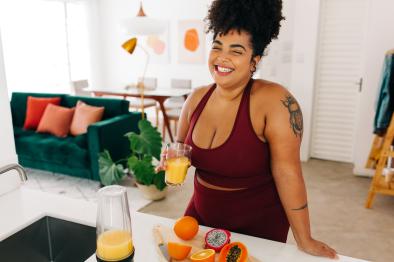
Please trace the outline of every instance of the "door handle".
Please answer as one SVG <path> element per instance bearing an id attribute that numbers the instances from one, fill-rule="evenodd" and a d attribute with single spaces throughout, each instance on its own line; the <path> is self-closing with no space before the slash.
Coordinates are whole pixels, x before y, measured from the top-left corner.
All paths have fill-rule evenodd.
<path id="1" fill-rule="evenodd" d="M 357 82 L 354 84 L 358 85 L 358 91 L 361 92 L 362 92 L 363 80 L 363 78 L 361 77 L 358 82 Z"/>

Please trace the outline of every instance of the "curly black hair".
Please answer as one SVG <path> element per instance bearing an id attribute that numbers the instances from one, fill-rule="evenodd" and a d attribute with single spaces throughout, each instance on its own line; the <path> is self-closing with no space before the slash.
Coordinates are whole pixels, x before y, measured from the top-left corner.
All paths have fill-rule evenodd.
<path id="1" fill-rule="evenodd" d="M 251 40 L 253 51 L 253 57 L 258 55 L 262 56 L 267 46 L 271 43 L 272 39 L 276 39 L 278 37 L 280 26 L 280 22 L 285 19 L 282 15 L 282 0 L 214 0 L 209 8 L 207 17 L 204 19 L 207 23 L 207 33 L 212 31 L 215 40 L 217 35 L 226 34 L 231 30 L 244 31 L 248 32 L 251 36 Z"/>

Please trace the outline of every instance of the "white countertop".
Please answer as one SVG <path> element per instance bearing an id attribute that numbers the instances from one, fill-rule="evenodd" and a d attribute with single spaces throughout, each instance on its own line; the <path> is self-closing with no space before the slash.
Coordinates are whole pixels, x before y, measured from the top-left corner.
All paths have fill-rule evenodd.
<path id="1" fill-rule="evenodd" d="M 50 216 L 83 224 L 91 226 L 95 226 L 97 208 L 95 203 L 80 200 L 72 199 L 28 189 L 22 186 L 18 189 L 1 196 L 0 197 L 0 208 L 2 211 L 0 217 L 0 241 L 4 239 L 41 218 L 45 216 Z M 313 257 L 298 250 L 296 246 L 235 233 L 232 233 L 232 241 L 242 241 L 247 246 L 250 253 L 263 262 L 281 262 L 288 261 L 297 262 L 332 261 L 334 260 L 317 257 Z M 159 261 L 157 255 L 151 230 L 154 225 L 160 224 L 172 227 L 175 221 L 173 220 L 141 213 L 132 210 L 132 218 L 133 240 L 136 250 L 134 261 L 139 262 L 151 262 Z M 359 262 L 364 260 L 355 259 L 350 257 L 340 256 L 340 259 L 335 261 L 352 262 Z M 86 261 L 91 262 L 96 261 L 94 255 Z M 205 231 L 209 228 L 202 227 Z"/>

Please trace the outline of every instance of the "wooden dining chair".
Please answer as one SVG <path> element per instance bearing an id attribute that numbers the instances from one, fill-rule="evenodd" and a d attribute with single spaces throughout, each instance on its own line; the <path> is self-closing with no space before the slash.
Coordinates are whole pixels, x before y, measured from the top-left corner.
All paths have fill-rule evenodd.
<path id="1" fill-rule="evenodd" d="M 89 85 L 88 80 L 84 79 L 83 80 L 71 81 L 71 94 L 77 96 L 91 96 L 91 92 L 84 90 L 89 87 Z"/>
<path id="2" fill-rule="evenodd" d="M 186 100 L 182 97 L 173 97 L 168 99 L 167 99 L 164 104 L 166 110 L 182 108 L 183 104 L 185 101 Z M 171 79 L 171 88 L 174 89 L 191 89 L 192 87 L 192 83 L 190 79 Z"/>

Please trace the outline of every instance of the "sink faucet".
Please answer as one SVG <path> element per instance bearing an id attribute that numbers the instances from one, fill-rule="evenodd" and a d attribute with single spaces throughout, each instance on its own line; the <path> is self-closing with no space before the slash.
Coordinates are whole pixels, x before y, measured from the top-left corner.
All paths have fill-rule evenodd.
<path id="1" fill-rule="evenodd" d="M 22 182 L 24 182 L 28 180 L 27 175 L 24 169 L 21 165 L 17 164 L 10 164 L 0 168 L 0 175 L 7 172 L 12 170 L 16 170 L 17 171 Z"/>

